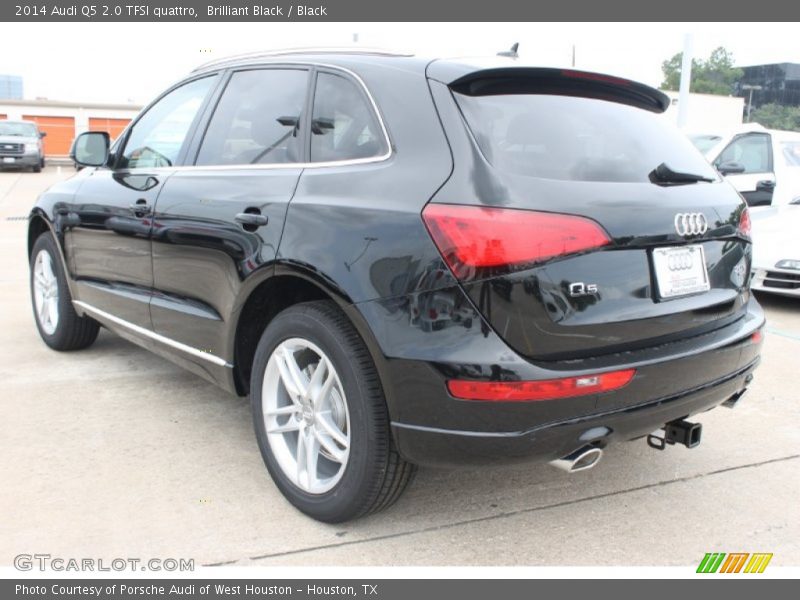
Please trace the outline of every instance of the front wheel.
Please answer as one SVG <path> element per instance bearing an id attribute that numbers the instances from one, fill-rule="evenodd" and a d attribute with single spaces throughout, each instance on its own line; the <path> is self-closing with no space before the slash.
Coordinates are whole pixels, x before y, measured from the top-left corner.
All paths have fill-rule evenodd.
<path id="1" fill-rule="evenodd" d="M 66 351 L 86 348 L 94 342 L 99 332 L 99 323 L 88 317 L 80 317 L 75 311 L 72 305 L 72 300 L 56 243 L 50 234 L 45 233 L 39 236 L 34 244 L 30 265 L 30 282 L 33 310 L 37 328 L 44 342 L 53 349 Z"/>
<path id="2" fill-rule="evenodd" d="M 361 338 L 342 312 L 332 302 L 311 302 L 294 306 L 279 314 L 266 329 L 257 348 L 251 379 L 251 399 L 256 435 L 265 464 L 279 489 L 294 506 L 315 519 L 333 523 L 355 518 L 386 508 L 396 501 L 412 479 L 416 468 L 402 459 L 393 447 L 384 395 L 374 364 Z"/>

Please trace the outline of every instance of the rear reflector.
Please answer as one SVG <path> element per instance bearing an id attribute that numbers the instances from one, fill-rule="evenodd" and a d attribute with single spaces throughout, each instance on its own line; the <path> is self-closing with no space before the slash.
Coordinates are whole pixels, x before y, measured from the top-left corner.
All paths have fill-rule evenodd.
<path id="1" fill-rule="evenodd" d="M 738 228 L 739 233 L 745 236 L 750 237 L 751 233 L 751 221 L 748 208 L 746 206 L 741 213 Z"/>
<path id="2" fill-rule="evenodd" d="M 590 219 L 572 215 L 514 209 L 507 209 L 460 205 L 428 204 L 424 210 L 422 216 L 435 244 L 450 267 L 459 279 L 471 277 L 477 268 L 512 266 L 537 263 L 559 256 L 581 252 L 601 247 L 610 243 L 610 239 L 600 225 Z"/>
<path id="3" fill-rule="evenodd" d="M 512 382 L 496 382 L 453 380 L 447 382 L 447 389 L 453 397 L 468 400 L 493 401 L 537 401 L 569 398 L 610 391 L 622 388 L 630 382 L 636 373 L 635 369 L 623 370 L 599 374 L 548 380 Z"/>
<path id="4" fill-rule="evenodd" d="M 751 336 L 751 342 L 755 344 L 757 344 L 761 342 L 763 338 L 763 335 L 762 330 L 758 329 L 760 330 L 755 331 Z"/>

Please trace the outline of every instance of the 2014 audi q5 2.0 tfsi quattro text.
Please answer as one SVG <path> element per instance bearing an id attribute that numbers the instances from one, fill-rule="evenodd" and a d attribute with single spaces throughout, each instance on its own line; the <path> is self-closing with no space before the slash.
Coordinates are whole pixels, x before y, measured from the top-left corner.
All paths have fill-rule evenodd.
<path id="1" fill-rule="evenodd" d="M 638 83 L 587 72 L 523 66 L 513 59 L 438 60 L 376 52 L 315 51 L 239 56 L 203 65 L 148 106 L 112 146 L 106 133 L 84 132 L 73 144 L 73 158 L 87 169 L 44 192 L 30 215 L 28 239 L 34 314 L 42 339 L 55 350 L 76 350 L 91 345 L 101 325 L 231 391 L 251 398 L 256 437 L 270 476 L 292 504 L 314 518 L 334 523 L 389 507 L 407 487 L 417 465 L 463 465 L 537 457 L 572 472 L 592 467 L 611 442 L 645 437 L 653 447 L 700 442 L 700 425 L 686 419 L 720 404 L 733 405 L 745 390 L 759 359 L 763 312 L 748 290 L 751 254 L 749 215 L 741 198 L 661 115 L 670 102 L 664 94 Z"/>

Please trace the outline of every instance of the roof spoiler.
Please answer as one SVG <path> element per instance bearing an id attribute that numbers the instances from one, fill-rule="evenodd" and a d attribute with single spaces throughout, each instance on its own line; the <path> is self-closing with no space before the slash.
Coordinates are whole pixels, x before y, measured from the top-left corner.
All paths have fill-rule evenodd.
<path id="1" fill-rule="evenodd" d="M 670 105 L 670 98 L 662 92 L 652 87 L 625 79 L 596 73 L 566 69 L 517 67 L 475 70 L 460 77 L 447 84 L 454 91 L 465 95 L 476 96 L 511 94 L 544 94 L 582 97 L 599 99 L 628 105 L 657 113 L 663 113 Z"/>

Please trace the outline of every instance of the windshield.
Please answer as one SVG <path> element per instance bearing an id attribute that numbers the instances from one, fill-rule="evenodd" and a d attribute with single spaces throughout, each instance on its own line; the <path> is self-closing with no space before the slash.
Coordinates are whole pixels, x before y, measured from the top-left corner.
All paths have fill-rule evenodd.
<path id="1" fill-rule="evenodd" d="M 693 135 L 688 137 L 692 143 L 700 152 L 704 154 L 719 143 L 722 139 L 722 136 L 712 135 Z"/>
<path id="2" fill-rule="evenodd" d="M 38 132 L 36 127 L 34 124 L 30 123 L 8 122 L 0 121 L 0 135 L 7 136 L 30 137 L 38 137 Z"/>
<path id="3" fill-rule="evenodd" d="M 696 175 L 716 181 L 717 177 L 713 169 L 686 137 L 662 116 L 619 103 L 587 98 L 534 94 L 471 96 L 453 93 L 485 157 L 497 169 L 517 174 L 560 180 L 604 182 L 648 182 L 650 173 L 664 162 L 672 171 Z"/>
<path id="4" fill-rule="evenodd" d="M 790 166 L 795 167 L 800 166 L 800 141 L 794 141 L 790 142 L 785 142 L 781 143 L 782 153 L 783 154 L 786 166 Z"/>

